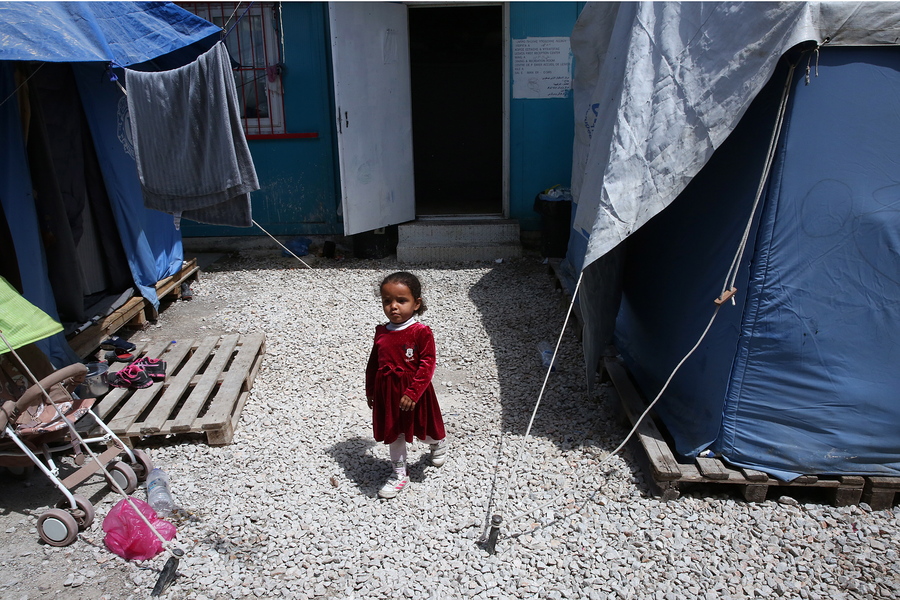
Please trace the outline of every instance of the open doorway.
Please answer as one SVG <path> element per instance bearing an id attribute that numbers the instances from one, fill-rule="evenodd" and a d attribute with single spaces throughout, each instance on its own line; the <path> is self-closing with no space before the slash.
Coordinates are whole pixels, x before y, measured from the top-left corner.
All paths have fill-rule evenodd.
<path id="1" fill-rule="evenodd" d="M 437 216 L 502 216 L 503 210 L 503 5 L 479 5 L 475 6 L 409 6 L 409 32 L 416 215 L 420 217 Z"/>

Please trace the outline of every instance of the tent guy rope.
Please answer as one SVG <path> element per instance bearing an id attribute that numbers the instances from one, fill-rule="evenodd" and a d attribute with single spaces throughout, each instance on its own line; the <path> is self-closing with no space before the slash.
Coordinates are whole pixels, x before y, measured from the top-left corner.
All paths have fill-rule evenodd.
<path id="1" fill-rule="evenodd" d="M 316 270 L 273 236 L 272 234 L 265 229 L 256 221 L 252 219 L 252 223 L 262 231 L 278 245 L 311 271 L 316 272 Z M 354 305 L 364 311 L 368 312 L 372 308 L 364 308 L 358 301 L 347 294 L 342 290 L 332 284 L 324 277 L 317 273 L 321 280 L 330 288 L 335 291 L 349 301 Z M 377 316 L 374 320 L 378 321 L 380 320 Z"/>
<path id="2" fill-rule="evenodd" d="M 729 299 L 735 304 L 734 296 L 738 290 L 733 286 L 736 281 L 738 270 L 743 258 L 762 195 L 769 177 L 788 104 L 789 90 L 795 67 L 791 64 L 785 82 L 778 114 L 775 122 L 753 205 L 721 293 L 714 301 L 715 307 L 705 328 L 694 345 L 676 365 L 658 393 L 636 420 L 632 428 L 619 445 L 600 461 L 596 468 L 602 468 L 612 457 L 617 455 L 634 435 L 640 425 L 662 396 L 675 376 L 684 364 L 699 347 L 709 332 L 718 315 L 722 304 Z M 574 289 L 568 311 L 540 392 L 518 453 L 510 473 L 506 480 L 507 484 L 500 498 L 505 500 L 510 480 L 514 475 L 529 438 L 532 424 L 544 393 L 549 376 L 556 358 L 560 343 L 581 285 L 584 271 L 582 270 Z M 574 488 L 570 487 L 562 491 L 549 501 L 515 515 L 507 522 L 513 522 L 552 505 Z M 491 505 L 489 501 L 485 521 L 485 529 L 479 541 L 483 543 L 488 540 L 491 520 Z M 565 517 L 579 513 L 600 490 L 593 492 L 582 505 Z M 517 537 L 527 532 L 523 532 L 509 536 Z M 500 468 L 498 460 L 495 470 Z"/>

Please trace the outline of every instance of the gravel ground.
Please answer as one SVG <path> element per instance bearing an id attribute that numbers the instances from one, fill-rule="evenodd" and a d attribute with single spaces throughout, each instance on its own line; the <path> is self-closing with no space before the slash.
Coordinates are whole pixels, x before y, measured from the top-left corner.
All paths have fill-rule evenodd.
<path id="1" fill-rule="evenodd" d="M 411 483 L 394 501 L 377 500 L 376 493 L 390 472 L 387 446 L 373 442 L 362 376 L 375 324 L 384 319 L 375 295 L 378 280 L 398 266 L 393 260 L 314 261 L 315 273 L 277 254 L 246 251 L 214 263 L 193 286 L 194 300 L 172 304 L 148 330 L 131 335 L 132 340 L 178 339 L 227 332 L 266 332 L 267 353 L 232 444 L 219 448 L 183 436 L 143 445 L 155 463 L 169 472 L 176 498 L 192 517 L 178 521 L 178 543 L 187 553 L 163 599 L 297 598 L 627 598 L 664 600 L 705 598 L 900 598 L 900 564 L 896 547 L 900 508 L 874 512 L 864 505 L 840 508 L 786 498 L 754 504 L 708 490 L 664 504 L 650 497 L 644 479 L 627 451 L 600 464 L 627 433 L 601 385 L 590 398 L 585 390 L 580 346 L 569 328 L 527 444 L 522 439 L 544 378 L 536 347 L 540 341 L 555 340 L 564 319 L 564 303 L 543 266 L 536 259 L 418 268 L 429 309 L 423 320 L 434 329 L 440 364 L 434 380 L 452 444 L 448 461 L 440 470 L 427 464 L 425 446 L 410 449 Z M 71 547 L 55 548 L 38 543 L 35 521 L 60 495 L 37 473 L 27 482 L 0 478 L 1 598 L 135 599 L 149 597 L 165 556 L 141 563 L 126 562 L 103 548 L 102 519 L 118 499 L 98 482 L 82 487 L 97 507 L 97 520 Z M 496 553 L 490 556 L 479 542 L 490 513 L 504 516 Z"/>

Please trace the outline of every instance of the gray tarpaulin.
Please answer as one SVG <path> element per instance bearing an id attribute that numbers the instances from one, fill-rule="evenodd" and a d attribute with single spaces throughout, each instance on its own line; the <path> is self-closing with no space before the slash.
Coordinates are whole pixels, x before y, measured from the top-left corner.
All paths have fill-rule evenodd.
<path id="1" fill-rule="evenodd" d="M 570 37 L 576 66 L 574 80 L 575 135 L 572 189 L 576 204 L 575 231 L 588 238 L 584 266 L 598 259 L 671 203 L 733 130 L 747 108 L 770 77 L 781 55 L 801 42 L 847 46 L 900 44 L 900 4 L 891 2 L 646 2 L 642 3 L 587 3 Z"/>

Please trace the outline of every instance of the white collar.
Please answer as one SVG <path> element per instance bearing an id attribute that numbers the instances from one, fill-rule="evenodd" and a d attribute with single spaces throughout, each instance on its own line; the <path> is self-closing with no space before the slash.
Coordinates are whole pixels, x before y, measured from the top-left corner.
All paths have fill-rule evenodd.
<path id="1" fill-rule="evenodd" d="M 397 331 L 402 330 L 417 322 L 416 316 L 414 315 L 405 322 L 400 324 L 395 324 L 389 321 L 386 325 L 386 328 L 390 331 Z"/>

